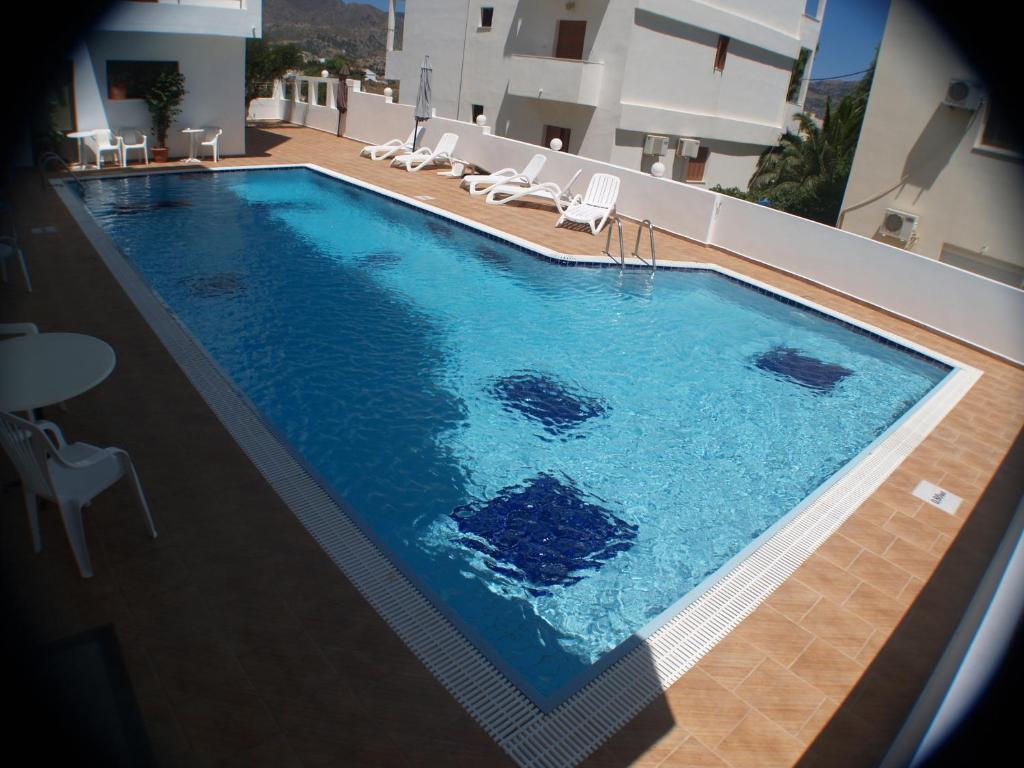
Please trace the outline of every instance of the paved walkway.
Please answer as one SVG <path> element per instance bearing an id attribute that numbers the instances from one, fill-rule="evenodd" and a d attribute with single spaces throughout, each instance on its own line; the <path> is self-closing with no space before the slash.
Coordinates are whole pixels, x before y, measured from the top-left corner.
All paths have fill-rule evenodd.
<path id="1" fill-rule="evenodd" d="M 14 585 L 26 636 L 39 643 L 113 622 L 158 765 L 336 766 L 341 765 L 502 765 L 509 761 L 352 588 L 240 452 L 129 302 L 54 195 L 29 174 L 16 182 L 15 213 L 36 290 L 25 294 L 16 271 L 0 290 L 0 321 L 35 321 L 42 330 L 71 330 L 97 335 L 115 346 L 119 365 L 106 383 L 51 414 L 71 438 L 123 446 L 133 454 L 161 531 L 160 539 L 148 540 L 127 486 L 101 496 L 87 512 L 86 523 L 96 575 L 90 581 L 79 578 L 55 511 L 43 508 L 44 552 L 34 556 L 17 489 L 0 494 L 0 564 L 5 584 Z M 864 305 L 732 255 L 659 233 L 658 258 L 714 262 L 920 343 L 985 371 L 980 382 L 866 504 L 788 581 L 703 660 L 587 761 L 590 766 L 701 766 L 876 765 L 897 731 L 952 632 L 1024 488 L 1024 370 Z M 358 158 L 359 144 L 303 128 L 251 129 L 248 157 L 223 160 L 219 165 L 313 162 L 411 196 L 430 195 L 430 203 L 564 252 L 597 254 L 605 238 L 554 227 L 555 213 L 544 205 L 491 208 L 433 173 L 409 174 Z M 964 498 L 960 512 L 952 518 L 909 494 L 920 478 L 929 480 Z M 3 460 L 0 481 L 13 479 L 13 469 Z M 30 234 L 31 227 L 55 225 L 57 232 Z"/>

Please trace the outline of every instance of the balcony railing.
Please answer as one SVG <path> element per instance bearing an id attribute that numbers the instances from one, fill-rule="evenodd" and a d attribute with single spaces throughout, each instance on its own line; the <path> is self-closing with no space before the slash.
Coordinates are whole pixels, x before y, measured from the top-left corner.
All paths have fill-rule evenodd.
<path id="1" fill-rule="evenodd" d="M 596 107 L 599 103 L 604 69 L 603 62 L 566 59 L 550 57 L 515 54 L 510 57 L 509 80 L 509 93 L 516 96 L 564 102 Z"/>

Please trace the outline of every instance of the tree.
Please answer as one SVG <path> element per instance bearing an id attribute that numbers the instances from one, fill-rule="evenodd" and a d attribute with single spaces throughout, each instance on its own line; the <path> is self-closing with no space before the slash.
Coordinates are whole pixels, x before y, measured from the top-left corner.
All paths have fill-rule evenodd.
<path id="1" fill-rule="evenodd" d="M 302 68 L 303 74 L 310 76 L 319 76 L 322 70 L 326 70 L 333 76 L 337 76 L 340 74 L 347 74 L 351 68 L 352 64 L 348 59 L 342 56 L 334 56 L 321 61 L 311 61 L 306 63 Z"/>
<path id="2" fill-rule="evenodd" d="M 180 112 L 180 104 L 187 92 L 184 86 L 185 78 L 181 73 L 176 71 L 164 71 L 155 77 L 145 92 L 144 99 L 150 111 L 153 127 L 157 140 L 157 147 L 166 147 L 166 136 L 170 126 L 174 119 Z"/>
<path id="3" fill-rule="evenodd" d="M 854 156 L 874 72 L 873 63 L 865 76 L 833 111 L 830 100 L 826 105 L 825 117 L 820 126 L 811 115 L 800 113 L 796 114 L 797 132 L 787 131 L 775 146 L 764 151 L 749 182 L 749 199 L 764 200 L 773 207 L 834 226 L 838 216 Z"/>
<path id="4" fill-rule="evenodd" d="M 247 108 L 253 99 L 259 96 L 259 88 L 262 84 L 271 82 L 291 69 L 300 67 L 303 63 L 301 51 L 295 44 L 270 44 L 261 39 L 249 38 L 246 42 L 246 102 Z"/>

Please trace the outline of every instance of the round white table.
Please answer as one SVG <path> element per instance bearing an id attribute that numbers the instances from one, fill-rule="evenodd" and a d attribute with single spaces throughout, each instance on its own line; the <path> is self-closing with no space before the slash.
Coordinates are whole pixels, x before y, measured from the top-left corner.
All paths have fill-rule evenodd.
<path id="1" fill-rule="evenodd" d="M 182 160 L 183 163 L 199 163 L 202 161 L 196 157 L 196 147 L 195 143 L 197 135 L 202 134 L 204 130 L 201 128 L 186 128 L 181 131 L 189 136 L 189 157 Z"/>
<path id="2" fill-rule="evenodd" d="M 76 169 L 81 170 L 90 167 L 82 163 L 82 141 L 83 139 L 93 135 L 94 131 L 92 129 L 87 131 L 77 131 L 66 134 L 68 138 L 77 139 L 78 157 L 78 161 L 75 167 Z"/>
<path id="3" fill-rule="evenodd" d="M 115 367 L 116 357 L 113 349 L 104 341 L 87 335 L 72 333 L 43 333 L 22 336 L 0 342 L 0 412 L 25 412 L 66 401 L 91 389 L 106 379 Z"/>

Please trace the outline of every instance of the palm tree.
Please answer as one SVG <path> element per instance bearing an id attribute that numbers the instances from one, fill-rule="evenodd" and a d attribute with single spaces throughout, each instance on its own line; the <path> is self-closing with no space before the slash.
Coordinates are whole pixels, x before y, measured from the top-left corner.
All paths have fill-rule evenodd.
<path id="1" fill-rule="evenodd" d="M 827 101 L 825 116 L 820 126 L 813 117 L 805 113 L 796 114 L 797 132 L 787 131 L 775 146 L 764 150 L 749 183 L 750 194 L 768 199 L 775 207 L 829 224 L 835 224 L 853 160 L 874 72 L 873 63 L 864 78 L 841 101 L 835 111 Z"/>

